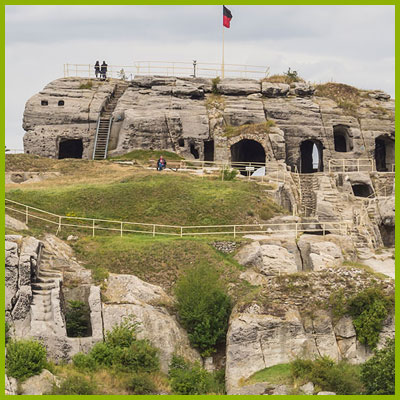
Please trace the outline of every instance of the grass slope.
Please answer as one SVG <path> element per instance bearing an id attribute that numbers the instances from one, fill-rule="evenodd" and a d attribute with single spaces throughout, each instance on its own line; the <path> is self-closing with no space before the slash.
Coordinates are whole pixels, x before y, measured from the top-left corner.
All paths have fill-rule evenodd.
<path id="1" fill-rule="evenodd" d="M 283 210 L 278 206 L 263 193 L 263 188 L 255 183 L 241 182 L 230 182 L 164 173 L 149 172 L 140 174 L 134 174 L 119 181 L 106 184 L 87 184 L 83 183 L 66 185 L 60 185 L 60 179 L 54 181 L 53 185 L 48 185 L 37 190 L 34 185 L 20 186 L 16 189 L 9 189 L 6 194 L 7 198 L 62 215 L 71 215 L 95 218 L 109 218 L 134 222 L 144 222 L 164 224 L 189 225 L 199 225 L 252 223 L 267 219 Z"/>

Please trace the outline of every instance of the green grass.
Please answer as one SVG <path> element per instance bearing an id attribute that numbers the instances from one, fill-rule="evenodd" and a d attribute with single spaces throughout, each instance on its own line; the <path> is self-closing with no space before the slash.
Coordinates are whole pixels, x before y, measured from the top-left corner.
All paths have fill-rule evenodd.
<path id="1" fill-rule="evenodd" d="M 284 384 L 290 383 L 291 377 L 291 373 L 290 362 L 285 364 L 279 364 L 259 371 L 254 374 L 246 380 L 246 385 L 251 384 L 259 382 L 267 382 L 271 384 Z"/>
<path id="2" fill-rule="evenodd" d="M 73 246 L 79 260 L 83 262 L 86 268 L 92 269 L 95 273 L 104 276 L 104 269 L 111 273 L 132 274 L 150 283 L 160 285 L 165 289 L 169 291 L 182 273 L 191 267 L 205 263 L 212 266 L 219 271 L 226 282 L 238 282 L 238 275 L 242 267 L 234 260 L 232 255 L 226 255 L 219 252 L 211 245 L 212 240 L 208 238 L 182 238 L 159 237 L 155 238 L 137 235 L 132 235 L 124 237 L 82 237 Z"/>
<path id="3" fill-rule="evenodd" d="M 135 150 L 128 153 L 119 156 L 111 157 L 109 159 L 128 160 L 135 160 L 142 161 L 146 162 L 152 160 L 156 160 L 162 155 L 167 161 L 175 161 L 184 159 L 177 154 L 172 152 L 161 150 Z"/>
<path id="4" fill-rule="evenodd" d="M 81 184 L 62 186 L 57 182 L 53 185 L 36 190 L 31 187 L 24 187 L 8 190 L 6 194 L 7 198 L 60 215 L 69 215 L 93 218 L 115 219 L 132 222 L 144 222 L 162 224 L 185 225 L 201 225 L 254 223 L 255 218 L 259 220 L 281 213 L 282 209 L 271 200 L 267 198 L 261 186 L 251 182 L 222 182 L 218 180 L 204 179 L 196 177 L 152 173 L 145 174 L 134 174 L 118 182 L 113 182 L 109 184 Z M 255 217 L 249 217 L 248 211 L 253 211 Z"/>

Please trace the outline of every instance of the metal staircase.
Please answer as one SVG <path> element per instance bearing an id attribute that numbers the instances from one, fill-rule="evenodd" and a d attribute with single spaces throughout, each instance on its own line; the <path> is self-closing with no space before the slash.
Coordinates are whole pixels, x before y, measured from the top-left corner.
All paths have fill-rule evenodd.
<path id="1" fill-rule="evenodd" d="M 112 123 L 113 119 L 112 114 L 116 107 L 118 101 L 123 94 L 127 88 L 129 84 L 125 82 L 121 83 L 118 83 L 115 90 L 110 99 L 102 111 L 99 117 L 97 124 L 95 140 L 93 156 L 93 160 L 102 160 L 106 159 L 107 155 Z"/>

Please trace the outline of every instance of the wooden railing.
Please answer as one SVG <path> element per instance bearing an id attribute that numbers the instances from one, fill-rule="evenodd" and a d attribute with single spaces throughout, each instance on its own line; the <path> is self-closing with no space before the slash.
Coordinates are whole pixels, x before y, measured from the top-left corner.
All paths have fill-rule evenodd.
<path id="1" fill-rule="evenodd" d="M 106 219 L 91 218 L 72 216 L 62 216 L 6 198 L 6 210 L 15 213 L 24 219 L 27 226 L 32 219 L 38 220 L 49 224 L 57 228 L 56 234 L 60 232 L 65 228 L 71 228 L 88 231 L 94 238 L 96 231 L 111 232 L 118 233 L 121 237 L 125 234 L 133 233 L 150 235 L 154 237 L 158 235 L 176 236 L 180 237 L 189 236 L 202 236 L 209 235 L 213 236 L 232 235 L 235 239 L 237 235 L 253 234 L 267 234 L 276 233 L 293 234 L 296 236 L 301 233 L 320 233 L 324 235 L 331 233 L 346 235 L 351 227 L 351 221 L 321 221 L 310 223 L 293 222 L 285 223 L 247 224 L 182 226 L 148 223 L 140 223 Z"/>

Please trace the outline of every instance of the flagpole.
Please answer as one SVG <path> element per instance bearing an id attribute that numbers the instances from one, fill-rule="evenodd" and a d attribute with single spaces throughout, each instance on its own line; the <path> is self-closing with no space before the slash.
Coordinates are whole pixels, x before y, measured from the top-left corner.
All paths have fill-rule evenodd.
<path id="1" fill-rule="evenodd" d="M 222 25 L 222 79 L 224 79 L 224 25 Z"/>

